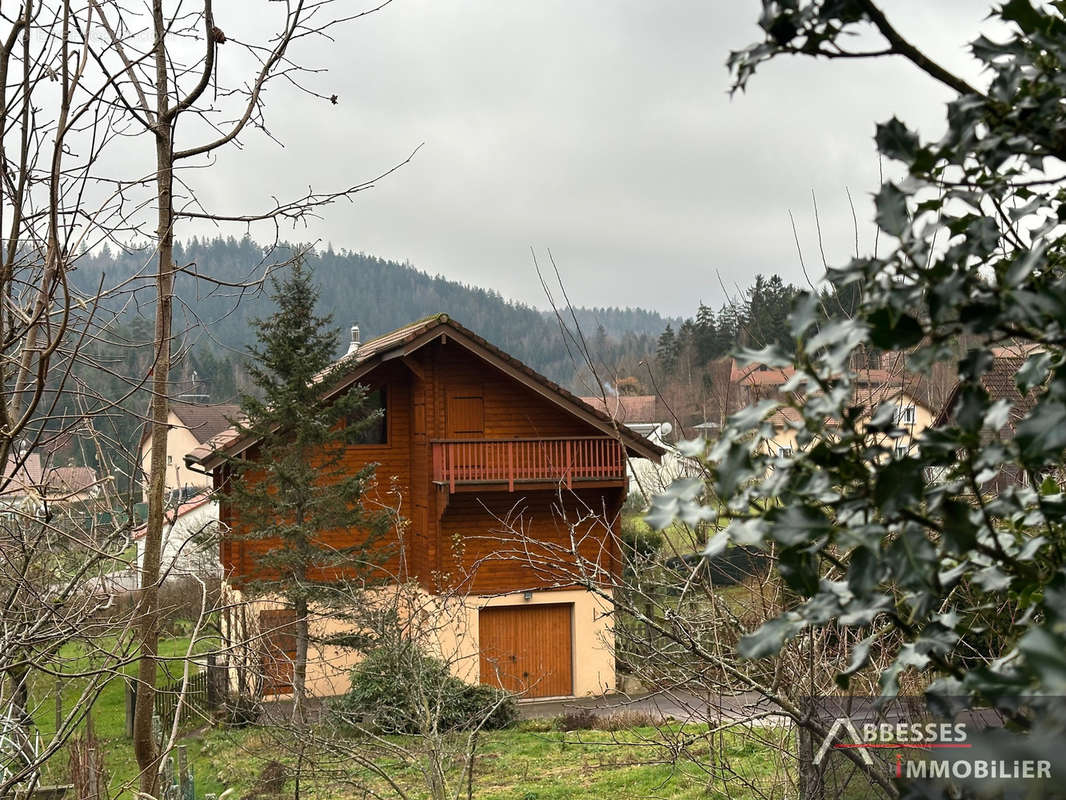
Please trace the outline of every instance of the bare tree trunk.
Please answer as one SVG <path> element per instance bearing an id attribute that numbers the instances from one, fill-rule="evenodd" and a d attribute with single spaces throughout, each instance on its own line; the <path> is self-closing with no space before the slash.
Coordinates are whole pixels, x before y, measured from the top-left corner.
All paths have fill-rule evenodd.
<path id="1" fill-rule="evenodd" d="M 161 0 L 154 0 L 156 84 L 157 107 L 154 130 L 156 145 L 158 222 L 157 231 L 158 265 L 156 279 L 157 295 L 151 413 L 151 456 L 147 504 L 148 514 L 141 578 L 141 595 L 139 608 L 140 640 L 137 699 L 134 721 L 134 747 L 140 771 L 140 790 L 143 795 L 155 796 L 158 783 L 158 764 L 160 753 L 152 728 L 157 667 L 159 628 L 158 586 L 160 574 L 169 408 L 168 402 L 173 282 L 173 142 L 169 108 L 167 64 L 164 39 L 165 29 Z"/>
<path id="2" fill-rule="evenodd" d="M 305 711 L 307 660 L 309 645 L 309 639 L 308 602 L 301 598 L 295 602 L 296 618 L 296 651 L 293 672 L 294 716 L 296 723 L 302 725 L 305 720 Z"/>
<path id="3" fill-rule="evenodd" d="M 814 763 L 814 758 L 816 747 L 811 730 L 806 726 L 797 727 L 798 743 L 798 779 L 799 799 L 804 800 L 823 800 L 825 796 L 825 787 L 823 767 Z"/>

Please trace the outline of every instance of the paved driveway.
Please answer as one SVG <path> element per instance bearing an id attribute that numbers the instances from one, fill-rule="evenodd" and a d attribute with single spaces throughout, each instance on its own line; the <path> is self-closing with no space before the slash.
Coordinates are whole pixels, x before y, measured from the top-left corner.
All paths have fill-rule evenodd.
<path id="1" fill-rule="evenodd" d="M 784 719 L 773 712 L 773 706 L 758 693 L 748 693 L 702 697 L 684 690 L 673 690 L 630 696 L 615 694 L 605 696 L 524 701 L 519 704 L 520 717 L 526 719 L 554 717 L 581 709 L 588 709 L 600 716 L 629 711 L 647 713 L 666 719 L 675 719 L 681 721 L 718 722 L 754 717 L 764 724 L 780 724 Z"/>

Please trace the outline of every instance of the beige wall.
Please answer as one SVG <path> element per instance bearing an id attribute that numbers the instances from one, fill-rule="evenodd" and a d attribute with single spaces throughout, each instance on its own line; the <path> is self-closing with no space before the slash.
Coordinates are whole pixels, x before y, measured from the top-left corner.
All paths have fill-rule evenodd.
<path id="1" fill-rule="evenodd" d="M 772 439 L 764 441 L 763 445 L 767 453 L 772 456 L 778 456 L 783 448 L 790 448 L 794 454 L 798 448 L 797 441 L 797 432 L 793 427 L 785 426 L 775 425 Z"/>
<path id="2" fill-rule="evenodd" d="M 900 407 L 914 405 L 914 423 L 906 424 L 900 423 L 899 427 L 904 430 L 905 435 L 893 441 L 886 436 L 881 444 L 888 446 L 900 446 L 910 448 L 915 445 L 923 431 L 932 423 L 934 414 L 908 395 L 902 394 L 897 397 Z M 766 451 L 771 455 L 779 455 L 781 448 L 791 448 L 794 453 L 798 450 L 797 439 L 797 431 L 789 426 L 775 425 L 772 439 L 766 440 L 763 445 Z M 860 427 L 866 422 L 868 415 L 859 420 Z"/>
<path id="3" fill-rule="evenodd" d="M 418 592 L 409 614 L 419 614 L 427 651 L 434 652 L 450 665 L 453 674 L 470 683 L 479 681 L 478 624 L 480 608 L 564 603 L 573 605 L 572 621 L 573 683 L 575 696 L 592 695 L 615 691 L 614 634 L 607 602 L 586 590 L 536 591 L 527 602 L 521 593 L 496 597 L 441 597 Z M 349 688 L 349 672 L 359 659 L 359 655 L 350 649 L 312 645 L 308 666 L 308 691 L 312 696 L 326 697 L 344 693 Z M 245 635 L 259 638 L 264 633 L 258 630 L 258 611 L 282 607 L 278 602 L 267 600 L 246 601 L 250 611 L 247 617 L 254 627 Z M 345 626 L 337 620 L 322 616 L 311 620 L 312 638 L 345 631 Z M 377 589 L 381 602 L 399 604 L 396 594 L 407 589 Z M 245 602 L 240 592 L 228 590 L 226 604 Z M 233 640 L 240 638 L 239 632 L 224 630 L 224 635 Z"/>
<path id="4" fill-rule="evenodd" d="M 185 465 L 184 456 L 196 448 L 199 444 L 193 435 L 172 411 L 167 419 L 169 425 L 165 487 L 167 491 L 187 486 L 211 487 L 212 482 L 210 477 L 188 469 Z M 150 471 L 151 449 L 150 440 L 146 440 L 141 447 L 141 465 L 147 480 Z"/>

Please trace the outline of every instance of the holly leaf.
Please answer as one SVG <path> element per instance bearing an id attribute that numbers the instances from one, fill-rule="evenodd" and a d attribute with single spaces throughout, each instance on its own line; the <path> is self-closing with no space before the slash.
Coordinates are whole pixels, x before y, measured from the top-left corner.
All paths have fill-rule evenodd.
<path id="1" fill-rule="evenodd" d="M 875 205 L 876 209 L 875 220 L 878 226 L 887 233 L 900 238 L 909 226 L 910 218 L 906 203 L 907 195 L 892 183 L 886 183 L 875 196 Z"/>
<path id="2" fill-rule="evenodd" d="M 780 651 L 784 644 L 796 635 L 804 626 L 803 622 L 793 615 L 786 615 L 770 620 L 752 633 L 742 636 L 737 647 L 738 654 L 744 659 L 755 659 L 764 658 L 775 654 Z"/>
<path id="3" fill-rule="evenodd" d="M 879 152 L 890 158 L 908 163 L 912 161 L 918 150 L 919 144 L 918 136 L 907 128 L 898 118 L 894 117 L 887 122 L 877 125 L 875 136 L 875 141 Z"/>

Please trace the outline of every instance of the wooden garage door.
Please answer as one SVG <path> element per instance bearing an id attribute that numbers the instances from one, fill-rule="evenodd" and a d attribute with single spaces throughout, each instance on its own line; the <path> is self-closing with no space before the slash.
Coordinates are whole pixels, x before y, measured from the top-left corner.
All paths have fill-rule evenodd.
<path id="1" fill-rule="evenodd" d="M 479 617 L 480 669 L 482 683 L 499 686 L 527 697 L 567 696 L 573 694 L 572 659 L 572 604 L 515 606 L 481 609 Z"/>
<path id="2" fill-rule="evenodd" d="M 263 678 L 263 695 L 293 693 L 294 666 L 297 649 L 295 625 L 297 619 L 295 611 L 287 609 L 281 610 L 265 610 L 260 612 L 259 621 L 262 638 L 261 666 Z"/>

